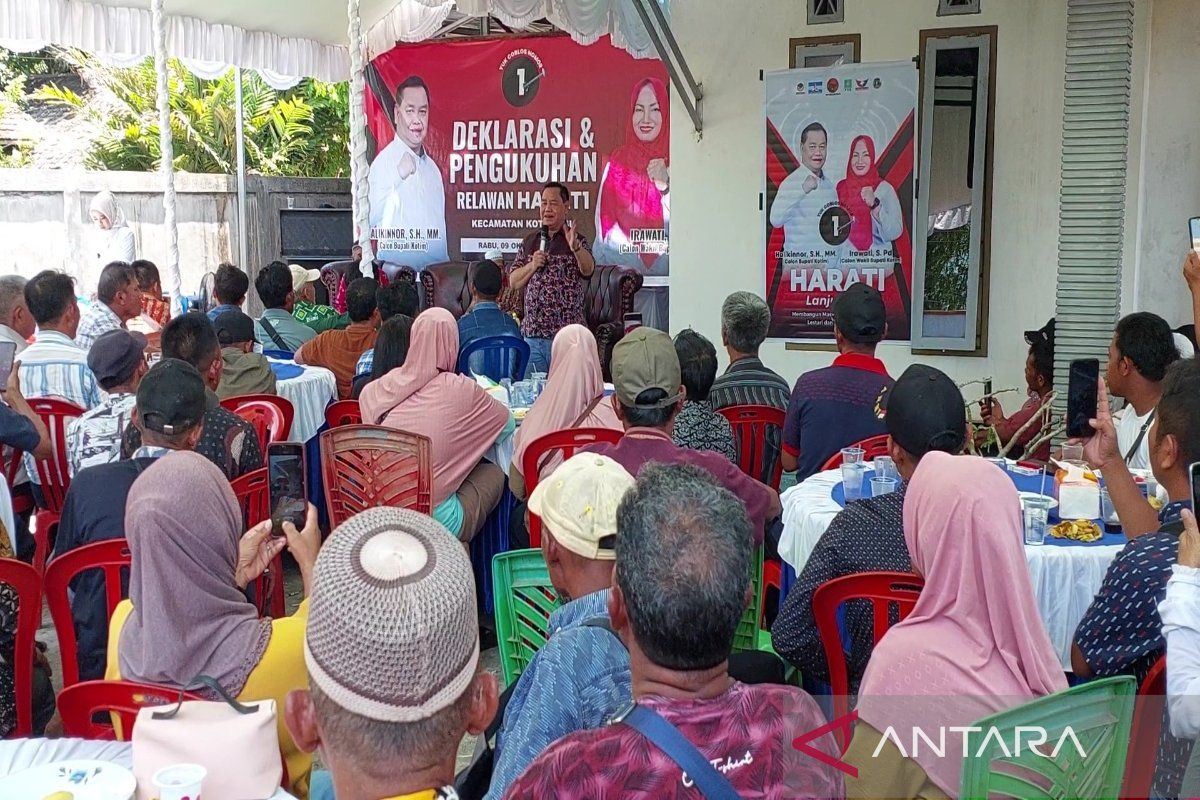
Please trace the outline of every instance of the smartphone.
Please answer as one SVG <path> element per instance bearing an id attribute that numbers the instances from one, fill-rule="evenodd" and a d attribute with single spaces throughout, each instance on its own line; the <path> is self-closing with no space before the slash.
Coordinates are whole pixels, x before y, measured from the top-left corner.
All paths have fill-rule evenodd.
<path id="1" fill-rule="evenodd" d="M 1197 498 L 1200 493 L 1200 461 L 1189 465 L 1189 474 L 1193 509 L 1197 508 L 1196 503 Z"/>
<path id="2" fill-rule="evenodd" d="M 990 415 L 992 412 L 992 405 L 993 383 L 991 378 L 984 381 L 984 391 L 983 400 L 981 403 L 981 409 Z"/>
<path id="3" fill-rule="evenodd" d="M 6 387 L 13 368 L 16 352 L 16 343 L 9 341 L 2 341 L 0 344 L 0 388 Z"/>
<path id="4" fill-rule="evenodd" d="M 1189 229 L 1192 249 L 1200 251 L 1200 217 L 1192 217 L 1189 221 Z"/>
<path id="5" fill-rule="evenodd" d="M 641 312 L 631 312 L 625 314 L 623 318 L 624 324 L 624 333 L 627 334 L 633 330 L 643 325 L 643 316 Z"/>
<path id="6" fill-rule="evenodd" d="M 268 463 L 269 496 L 272 524 L 272 536 L 283 536 L 283 521 L 290 521 L 300 530 L 306 522 L 307 502 L 304 444 L 295 442 L 276 442 L 268 445 L 267 459 Z"/>
<path id="7" fill-rule="evenodd" d="M 1092 435 L 1091 421 L 1097 413 L 1099 369 L 1099 361 L 1095 359 L 1081 359 L 1070 362 L 1067 405 L 1067 420 L 1066 435 L 1071 438 L 1086 438 Z"/>

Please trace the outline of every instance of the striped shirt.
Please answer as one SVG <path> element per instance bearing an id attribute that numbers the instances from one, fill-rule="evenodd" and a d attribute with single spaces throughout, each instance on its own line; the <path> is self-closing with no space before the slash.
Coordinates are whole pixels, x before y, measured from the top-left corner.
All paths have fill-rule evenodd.
<path id="1" fill-rule="evenodd" d="M 762 405 L 787 410 L 792 388 L 786 380 L 765 365 L 757 356 L 746 356 L 730 364 L 726 371 L 715 379 L 709 395 L 709 400 L 714 410 L 740 405 Z M 776 464 L 782 453 L 782 428 L 772 427 L 767 430 L 762 470 L 755 478 L 769 485 Z"/>
<path id="2" fill-rule="evenodd" d="M 75 339 L 75 343 L 86 352 L 88 351 L 97 338 L 108 331 L 120 329 L 124 327 L 120 318 L 103 302 L 97 300 L 93 304 L 83 311 Z"/>
<path id="3" fill-rule="evenodd" d="M 85 409 L 95 408 L 102 403 L 104 396 L 87 362 L 87 353 L 65 334 L 51 330 L 39 330 L 34 341 L 20 356 L 20 380 L 24 396 L 30 399 L 41 398 L 61 399 Z M 24 458 L 25 468 L 32 482 L 40 484 L 32 456 L 27 452 Z"/>

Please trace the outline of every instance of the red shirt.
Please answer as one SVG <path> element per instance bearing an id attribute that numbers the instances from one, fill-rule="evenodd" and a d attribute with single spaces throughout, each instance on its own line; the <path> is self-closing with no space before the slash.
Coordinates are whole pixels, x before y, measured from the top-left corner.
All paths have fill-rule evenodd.
<path id="1" fill-rule="evenodd" d="M 1031 393 L 1025 404 L 1002 423 L 995 426 L 998 434 L 1003 442 L 1007 444 L 1017 431 L 1037 413 L 1043 404 L 1043 399 L 1035 393 Z M 1020 436 L 1018 440 L 1019 445 L 1023 448 L 1043 433 L 1043 421 L 1031 424 Z M 1051 454 L 1051 442 L 1045 442 L 1036 453 L 1024 453 L 1024 457 L 1048 462 Z"/>

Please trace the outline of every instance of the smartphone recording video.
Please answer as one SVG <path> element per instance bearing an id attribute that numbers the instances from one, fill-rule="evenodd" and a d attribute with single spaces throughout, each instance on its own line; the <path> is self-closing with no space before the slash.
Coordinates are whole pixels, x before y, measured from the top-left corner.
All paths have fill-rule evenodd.
<path id="1" fill-rule="evenodd" d="M 1099 363 L 1098 359 L 1081 359 L 1070 362 L 1067 407 L 1067 437 L 1078 438 L 1090 437 L 1093 432 L 1089 422 L 1097 415 L 1098 395 Z"/>
<path id="2" fill-rule="evenodd" d="M 299 529 L 303 527 L 306 521 L 307 505 L 305 474 L 304 448 L 301 443 L 279 442 L 268 445 L 269 499 L 272 523 L 272 535 L 283 536 L 282 522 L 289 521 Z"/>

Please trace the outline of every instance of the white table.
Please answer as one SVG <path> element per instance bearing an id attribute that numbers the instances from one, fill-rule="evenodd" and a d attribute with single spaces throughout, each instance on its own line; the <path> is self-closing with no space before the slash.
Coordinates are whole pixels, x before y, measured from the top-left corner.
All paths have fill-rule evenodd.
<path id="1" fill-rule="evenodd" d="M 1025 550 L 1040 614 L 1065 670 L 1071 671 L 1070 653 L 1074 632 L 1099 588 L 1109 565 L 1123 547 L 1119 546 L 1026 546 Z M 841 508 L 831 496 L 832 489 L 841 481 L 840 469 L 816 474 L 781 494 L 783 528 L 779 548 L 781 557 L 799 573 L 807 562 L 817 543 Z"/>
<path id="2" fill-rule="evenodd" d="M 313 366 L 301 366 L 290 360 L 270 359 L 273 363 L 298 366 L 305 371 L 300 376 L 277 381 L 277 394 L 291 402 L 295 410 L 295 415 L 290 436 L 291 441 L 305 442 L 314 437 L 325 420 L 325 409 L 329 402 L 337 399 L 337 383 L 334 374 L 326 368 Z"/>

